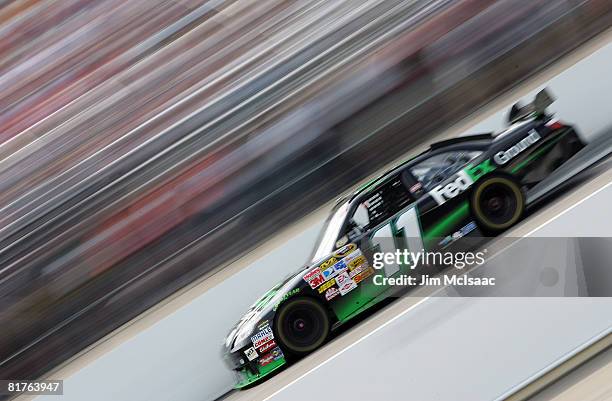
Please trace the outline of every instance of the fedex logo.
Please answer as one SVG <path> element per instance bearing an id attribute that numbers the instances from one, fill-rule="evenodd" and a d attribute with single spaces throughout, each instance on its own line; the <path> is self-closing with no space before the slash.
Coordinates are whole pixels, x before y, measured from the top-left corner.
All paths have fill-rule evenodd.
<path id="1" fill-rule="evenodd" d="M 432 189 L 428 194 L 435 200 L 438 205 L 444 204 L 447 200 L 455 197 L 467 189 L 474 181 L 466 171 L 463 170 L 457 173 L 454 180 L 444 185 L 439 185 Z"/>

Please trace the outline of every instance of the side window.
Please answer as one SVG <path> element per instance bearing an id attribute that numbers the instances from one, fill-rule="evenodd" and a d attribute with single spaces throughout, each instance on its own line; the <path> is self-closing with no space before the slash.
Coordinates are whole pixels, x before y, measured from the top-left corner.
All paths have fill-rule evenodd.
<path id="1" fill-rule="evenodd" d="M 411 167 L 410 171 L 426 190 L 430 190 L 441 182 L 457 172 L 466 164 L 471 160 L 480 155 L 482 151 L 464 150 L 450 151 L 436 154 L 426 159 Z"/>
<path id="2" fill-rule="evenodd" d="M 365 204 L 364 203 L 360 203 L 357 207 L 352 217 L 356 224 L 360 227 L 365 227 L 369 226 L 370 222 L 370 220 L 368 210 Z"/>

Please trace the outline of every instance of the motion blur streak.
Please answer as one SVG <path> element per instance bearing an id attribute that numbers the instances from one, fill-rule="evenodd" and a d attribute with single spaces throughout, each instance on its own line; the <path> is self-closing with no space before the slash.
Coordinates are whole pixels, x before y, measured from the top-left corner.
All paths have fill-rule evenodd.
<path id="1" fill-rule="evenodd" d="M 274 233 L 334 197 L 359 180 L 610 26 L 612 4 L 605 0 L 498 0 L 390 0 L 134 1 L 13 1 L 0 9 L 0 343 L 0 377 L 36 378 L 187 284 L 222 267 Z"/>

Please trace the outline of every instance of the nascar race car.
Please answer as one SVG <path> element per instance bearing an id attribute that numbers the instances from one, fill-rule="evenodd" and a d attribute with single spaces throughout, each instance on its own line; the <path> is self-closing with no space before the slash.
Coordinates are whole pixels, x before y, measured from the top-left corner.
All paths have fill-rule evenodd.
<path id="1" fill-rule="evenodd" d="M 455 138 L 433 144 L 427 151 L 397 166 L 338 202 L 326 223 L 310 263 L 274 287 L 253 305 L 226 338 L 224 350 L 227 362 L 238 376 L 236 387 L 240 388 L 256 382 L 293 359 L 312 352 L 325 343 L 331 332 L 380 301 L 394 295 L 395 286 L 375 285 L 376 276 L 394 277 L 401 274 L 406 267 L 395 264 L 385 265 L 383 270 L 374 270 L 371 259 L 374 251 L 389 247 L 431 250 L 448 248 L 459 238 L 470 236 L 492 236 L 516 224 L 523 216 L 528 205 L 526 194 L 585 146 L 573 128 L 553 118 L 545 110 L 553 101 L 545 90 L 537 94 L 534 101 L 526 106 L 514 105 L 509 113 L 509 127 L 502 132 L 481 134 Z"/>

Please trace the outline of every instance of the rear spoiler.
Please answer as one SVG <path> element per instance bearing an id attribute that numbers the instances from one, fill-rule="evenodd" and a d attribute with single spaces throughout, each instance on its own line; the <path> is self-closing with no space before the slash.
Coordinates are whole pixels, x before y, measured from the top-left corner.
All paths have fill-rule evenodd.
<path id="1" fill-rule="evenodd" d="M 549 92 L 545 89 L 539 91 L 532 102 L 522 107 L 519 102 L 515 103 L 510 110 L 508 117 L 508 123 L 512 124 L 535 114 L 538 115 L 544 114 L 546 110 L 555 100 Z"/>

